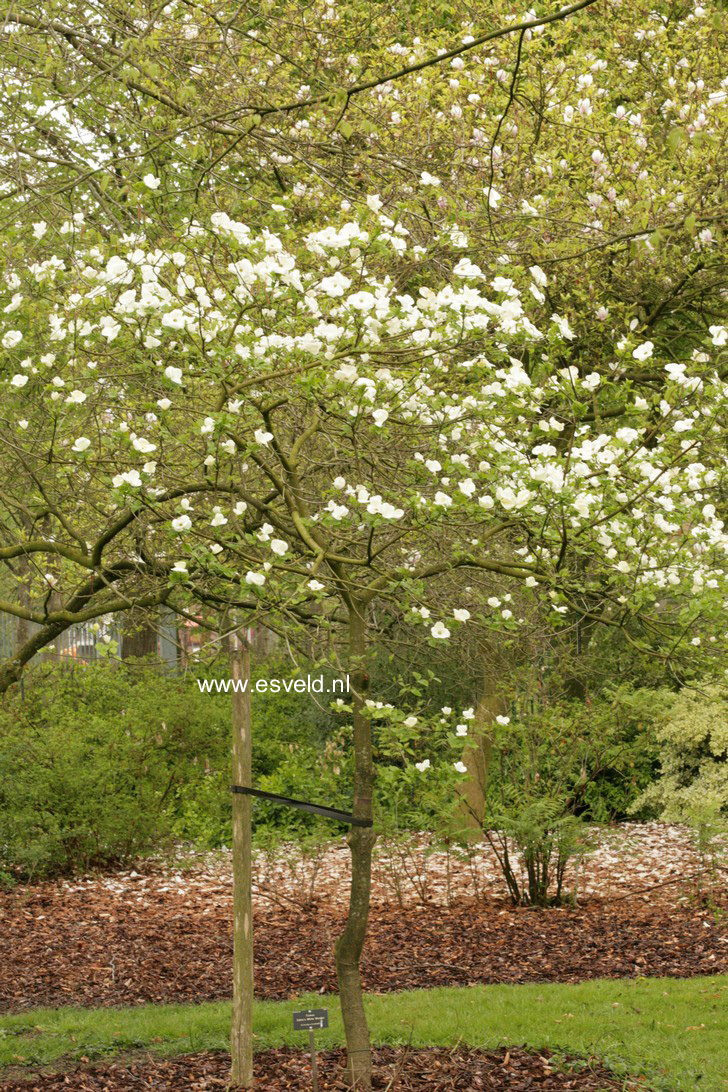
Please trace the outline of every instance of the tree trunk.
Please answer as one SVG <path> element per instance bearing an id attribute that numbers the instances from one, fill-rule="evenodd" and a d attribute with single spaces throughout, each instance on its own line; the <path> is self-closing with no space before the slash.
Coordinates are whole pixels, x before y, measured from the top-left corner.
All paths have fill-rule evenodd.
<path id="1" fill-rule="evenodd" d="M 491 726 L 496 716 L 507 714 L 509 705 L 499 691 L 499 677 L 492 668 L 485 668 L 482 693 L 477 705 L 470 733 L 474 746 L 470 742 L 465 746 L 462 757 L 468 771 L 468 777 L 458 789 L 463 801 L 460 811 L 464 827 L 473 829 L 473 835 L 480 838 L 485 817 L 488 772 L 492 748 Z"/>
<path id="2" fill-rule="evenodd" d="M 26 619 L 18 617 L 15 621 L 15 630 L 13 644 L 13 655 L 28 641 L 30 634 L 30 622 Z M 31 605 L 30 597 L 26 589 L 21 586 L 18 593 L 19 605 L 31 609 Z"/>
<path id="3" fill-rule="evenodd" d="M 351 884 L 348 914 L 345 928 L 336 945 L 336 962 L 339 993 L 347 1047 L 347 1079 L 352 1088 L 370 1089 L 372 1072 L 371 1044 L 364 1006 L 359 966 L 368 924 L 371 882 L 371 864 L 375 835 L 371 828 L 352 827 L 348 839 L 351 855 Z M 365 606 L 355 602 L 349 610 L 350 680 L 352 693 L 354 757 L 355 761 L 353 817 L 371 820 L 374 775 L 370 721 L 363 711 L 368 682 L 366 670 L 366 627 Z"/>
<path id="4" fill-rule="evenodd" d="M 253 968 L 252 883 L 252 851 L 251 796 L 233 793 L 232 799 L 233 915 L 233 998 L 231 1040 L 231 1065 L 230 1088 L 253 1088 L 253 1045 L 252 1022 L 254 981 Z M 251 783 L 252 761 L 251 705 L 249 688 L 250 670 L 250 654 L 247 642 L 234 634 L 230 639 L 230 672 L 234 682 L 243 683 L 248 680 L 246 690 L 234 689 L 232 699 L 232 766 L 233 784 L 249 787 Z"/>
<path id="5" fill-rule="evenodd" d="M 148 611 L 140 609 L 132 609 L 125 614 L 121 644 L 121 658 L 125 660 L 131 657 L 139 658 L 158 655 L 158 635 L 156 627 L 157 618 L 156 614 L 150 616 Z"/>
<path id="6" fill-rule="evenodd" d="M 589 667 L 585 657 L 597 624 L 596 618 L 585 618 L 578 610 L 569 612 L 568 619 L 570 623 L 568 636 L 565 641 L 566 647 L 561 654 L 565 667 L 563 675 L 564 689 L 564 696 L 568 699 L 584 702 L 587 696 Z M 572 567 L 576 578 L 582 580 L 588 569 L 588 559 L 578 554 L 573 558 Z M 583 599 L 584 608 L 595 609 L 596 604 Z"/>
<path id="7" fill-rule="evenodd" d="M 18 605 L 30 611 L 34 607 L 29 589 L 32 581 L 32 573 L 28 558 L 20 556 L 15 563 L 15 573 L 17 584 Z M 30 638 L 32 630 L 30 620 L 22 618 L 16 618 L 13 645 L 13 655 L 17 654 Z"/>

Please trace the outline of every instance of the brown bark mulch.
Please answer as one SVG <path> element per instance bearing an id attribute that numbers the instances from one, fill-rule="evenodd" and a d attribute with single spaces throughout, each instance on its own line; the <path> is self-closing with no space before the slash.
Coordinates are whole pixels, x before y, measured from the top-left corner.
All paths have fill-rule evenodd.
<path id="1" fill-rule="evenodd" d="M 374 907 L 362 966 L 364 988 L 371 992 L 474 983 L 572 982 L 605 977 L 652 976 L 688 976 L 728 972 L 728 923 L 693 905 L 633 898 L 600 902 L 597 898 L 579 909 L 518 910 L 496 901 L 484 905 L 464 901 L 450 908 L 429 904 L 404 910 L 388 905 Z M 198 895 L 165 891 L 132 901 L 121 892 L 93 885 L 69 888 L 47 883 L 0 895 L 0 1010 L 16 1010 L 39 1006 L 80 1005 L 130 1005 L 145 1002 L 198 1002 L 229 997 L 232 949 L 229 902 L 204 899 Z M 336 992 L 333 945 L 342 925 L 341 910 L 267 907 L 259 902 L 255 917 L 256 995 L 263 999 L 285 999 L 307 992 Z"/>
<path id="2" fill-rule="evenodd" d="M 644 1087 L 641 1081 L 624 1082 L 596 1063 L 560 1056 L 556 1065 L 549 1051 L 532 1052 L 516 1048 L 487 1051 L 382 1048 L 374 1051 L 375 1075 L 373 1088 L 401 1092 L 478 1092 L 482 1090 L 577 1090 L 581 1092 Z M 0 1081 L 0 1092 L 86 1092 L 130 1092 L 153 1089 L 157 1092 L 205 1092 L 226 1087 L 229 1070 L 229 1056 L 221 1053 L 202 1053 L 157 1060 L 150 1058 L 91 1067 L 79 1067 L 71 1071 L 25 1080 Z M 263 1051 L 255 1056 L 256 1087 L 263 1092 L 288 1092 L 312 1088 L 309 1055 L 287 1048 Z M 343 1092 L 348 1086 L 343 1077 L 343 1051 L 323 1051 L 318 1054 L 319 1086 L 322 1092 Z"/>

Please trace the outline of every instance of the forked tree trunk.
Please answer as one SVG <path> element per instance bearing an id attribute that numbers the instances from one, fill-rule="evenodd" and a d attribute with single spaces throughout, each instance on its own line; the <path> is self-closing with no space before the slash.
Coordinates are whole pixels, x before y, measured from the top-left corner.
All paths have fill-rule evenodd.
<path id="1" fill-rule="evenodd" d="M 254 983 L 253 966 L 252 882 L 252 855 L 251 796 L 234 793 L 232 799 L 233 915 L 233 997 L 231 1039 L 231 1071 L 229 1088 L 234 1089 L 249 1089 L 253 1087 L 253 1043 L 252 1024 Z M 232 764 L 233 784 L 250 787 L 251 783 L 252 764 L 251 702 L 248 682 L 245 691 L 234 689 L 232 699 Z M 230 637 L 230 673 L 235 683 L 250 679 L 250 656 L 248 643 L 236 635 Z"/>
<path id="2" fill-rule="evenodd" d="M 371 1044 L 364 1006 L 359 965 L 367 930 L 370 900 L 372 854 L 375 836 L 371 828 L 352 827 L 348 840 L 351 854 L 351 889 L 346 926 L 336 945 L 336 960 L 338 987 L 347 1045 L 347 1079 L 352 1088 L 370 1089 L 372 1072 Z M 350 681 L 352 692 L 354 760 L 354 784 L 353 817 L 371 820 L 374 777 L 370 720 L 362 713 L 369 679 L 366 670 L 366 610 L 362 604 L 354 603 L 349 613 Z"/>

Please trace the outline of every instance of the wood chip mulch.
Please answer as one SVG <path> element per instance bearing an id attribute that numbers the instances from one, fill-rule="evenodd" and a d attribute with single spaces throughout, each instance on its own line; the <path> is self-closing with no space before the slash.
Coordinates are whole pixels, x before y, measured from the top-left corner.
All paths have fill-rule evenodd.
<path id="1" fill-rule="evenodd" d="M 653 902 L 650 896 L 608 901 L 594 899 L 581 909 L 517 910 L 495 900 L 483 905 L 464 900 L 451 908 L 426 904 L 401 910 L 391 905 L 374 906 L 363 962 L 363 987 L 371 992 L 477 983 L 572 982 L 601 977 L 688 976 L 728 972 L 728 921 L 690 903 Z M 228 998 L 231 978 L 231 913 L 228 896 L 203 897 L 197 892 L 146 889 L 144 896 L 130 900 L 127 890 L 93 883 L 71 887 L 47 883 L 0 895 L 0 1009 L 7 1011 L 39 1006 L 80 1005 L 131 1005 L 144 1002 L 197 1002 Z M 307 992 L 336 992 L 333 946 L 342 924 L 342 911 L 324 906 L 306 910 L 258 902 L 255 919 L 256 995 L 264 999 L 285 999 Z"/>
<path id="2" fill-rule="evenodd" d="M 646 1087 L 640 1079 L 626 1082 L 596 1063 L 560 1056 L 557 1065 L 549 1051 L 531 1052 L 516 1048 L 481 1051 L 462 1049 L 405 1049 L 383 1048 L 374 1051 L 375 1073 L 373 1088 L 393 1092 L 478 1092 L 482 1090 L 577 1090 L 581 1092 Z M 205 1092 L 226 1087 L 229 1071 L 229 1056 L 221 1053 L 202 1053 L 157 1060 L 147 1057 L 136 1061 L 81 1068 L 27 1080 L 0 1081 L 0 1092 L 99 1092 L 130 1092 L 153 1089 L 157 1092 Z M 263 1051 L 255 1056 L 256 1088 L 263 1092 L 287 1092 L 311 1089 L 310 1056 L 288 1048 Z M 349 1087 L 343 1078 L 343 1052 L 323 1051 L 318 1054 L 319 1086 L 322 1092 L 340 1092 Z"/>

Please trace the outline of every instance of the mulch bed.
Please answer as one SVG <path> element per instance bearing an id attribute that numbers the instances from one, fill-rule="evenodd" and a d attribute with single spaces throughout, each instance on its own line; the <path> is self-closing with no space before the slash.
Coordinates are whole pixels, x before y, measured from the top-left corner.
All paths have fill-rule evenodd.
<path id="1" fill-rule="evenodd" d="M 584 908 L 539 910 L 515 909 L 495 900 L 483 905 L 464 901 L 450 908 L 430 904 L 402 910 L 387 904 L 374 907 L 362 966 L 364 989 L 373 992 L 476 983 L 575 982 L 593 978 L 637 976 L 687 976 L 728 972 L 728 923 L 689 903 L 652 902 L 650 896 L 632 896 L 623 900 L 591 900 Z M 231 944 L 229 901 L 202 898 L 198 893 L 152 892 L 137 900 L 99 885 L 69 888 L 47 883 L 0 895 L 0 1010 L 75 1004 L 89 1006 L 217 1000 L 230 996 Z M 255 918 L 256 996 L 266 999 L 285 999 L 307 991 L 336 992 L 333 946 L 342 924 L 341 910 L 268 907 L 259 900 Z"/>
<path id="2" fill-rule="evenodd" d="M 560 1056 L 556 1066 L 549 1051 L 531 1052 L 516 1048 L 488 1051 L 433 1049 L 408 1050 L 384 1048 L 376 1050 L 374 1088 L 400 1092 L 444 1092 L 486 1090 L 578 1090 L 582 1092 L 643 1087 L 642 1081 L 626 1084 L 599 1065 Z M 57 1090 L 80 1092 L 115 1092 L 153 1089 L 157 1092 L 202 1092 L 226 1087 L 229 1070 L 228 1054 L 202 1053 L 158 1060 L 150 1058 L 82 1068 L 27 1080 L 0 1081 L 0 1092 L 53 1092 Z M 310 1063 L 307 1054 L 289 1049 L 264 1050 L 255 1057 L 256 1087 L 263 1092 L 311 1089 Z M 338 1092 L 348 1087 L 342 1076 L 343 1052 L 323 1051 L 318 1054 L 319 1080 L 321 1092 Z"/>

